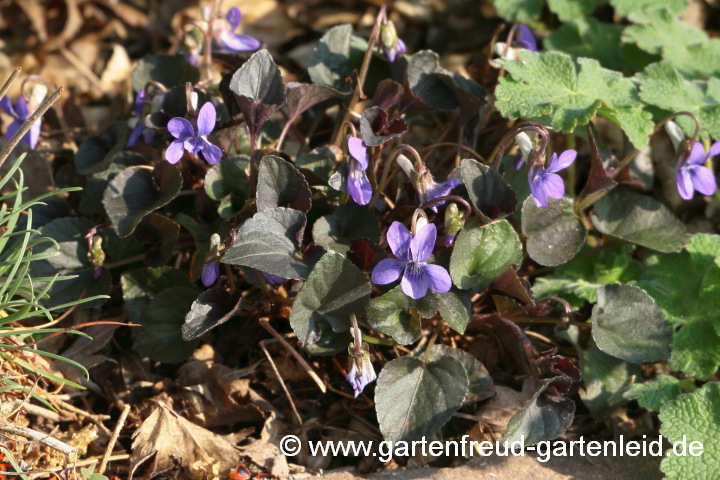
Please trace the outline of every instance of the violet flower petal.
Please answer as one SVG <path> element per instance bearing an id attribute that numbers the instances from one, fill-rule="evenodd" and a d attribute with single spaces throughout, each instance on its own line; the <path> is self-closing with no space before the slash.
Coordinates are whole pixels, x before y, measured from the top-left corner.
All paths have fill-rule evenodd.
<path id="1" fill-rule="evenodd" d="M 542 186 L 547 196 L 557 199 L 563 198 L 565 192 L 563 179 L 558 175 L 550 172 L 546 172 L 542 177 Z"/>
<path id="2" fill-rule="evenodd" d="M 23 139 L 27 138 L 31 149 L 35 149 L 40 136 L 41 130 L 42 122 L 39 118 L 38 121 L 33 124 L 28 132 Z"/>
<path id="3" fill-rule="evenodd" d="M 348 150 L 350 154 L 360 165 L 363 171 L 368 168 L 368 156 L 367 147 L 362 139 L 357 137 L 350 137 L 348 140 Z"/>
<path id="4" fill-rule="evenodd" d="M 184 140 L 188 138 L 194 137 L 194 130 L 192 126 L 189 121 L 184 118 L 180 117 L 174 117 L 169 121 L 167 126 L 168 130 L 175 138 L 180 140 Z"/>
<path id="5" fill-rule="evenodd" d="M 264 272 L 261 272 L 264 277 L 267 281 L 269 283 L 272 285 L 279 285 L 284 283 L 288 280 L 286 278 L 268 273 Z"/>
<path id="6" fill-rule="evenodd" d="M 696 142 L 692 147 L 686 162 L 685 165 L 701 165 L 705 163 L 708 157 L 705 153 L 703 144 L 700 142 Z"/>
<path id="7" fill-rule="evenodd" d="M 134 147 L 137 143 L 142 134 L 146 127 L 141 118 L 131 132 L 127 143 L 127 147 Z"/>
<path id="8" fill-rule="evenodd" d="M 179 139 L 174 141 L 167 147 L 165 155 L 165 159 L 171 164 L 175 164 L 180 161 L 183 156 L 184 150 L 184 141 Z"/>
<path id="9" fill-rule="evenodd" d="M 237 52 L 251 52 L 259 49 L 262 45 L 261 41 L 251 36 L 243 34 L 237 34 L 230 31 L 220 31 L 217 41 L 218 41 L 218 46 L 225 49 Z"/>
<path id="10" fill-rule="evenodd" d="M 577 156 L 577 152 L 574 150 L 566 150 L 558 157 L 556 153 L 553 153 L 550 164 L 547 169 L 548 172 L 555 173 L 559 171 L 563 170 L 569 167 L 575 160 Z"/>
<path id="11" fill-rule="evenodd" d="M 537 52 L 537 45 L 536 40 L 530 28 L 523 24 L 517 24 L 516 28 L 515 43 L 525 49 L 535 52 Z"/>
<path id="12" fill-rule="evenodd" d="M 26 100 L 23 96 L 17 98 L 15 105 L 15 111 L 19 119 L 27 120 L 29 117 L 29 112 Z"/>
<path id="13" fill-rule="evenodd" d="M 541 167 L 529 167 L 528 174 L 528 181 L 533 199 L 537 207 L 547 208 L 548 204 L 547 195 L 542 185 L 542 177 L 544 173 Z"/>
<path id="14" fill-rule="evenodd" d="M 449 274 L 446 269 L 439 265 L 431 264 L 421 265 L 429 281 L 429 289 L 438 293 L 446 293 L 452 288 L 452 281 Z"/>
<path id="15" fill-rule="evenodd" d="M 715 193 L 716 189 L 716 179 L 712 172 L 706 166 L 690 166 L 687 170 L 691 179 L 693 188 L 704 195 L 711 195 Z"/>
<path id="16" fill-rule="evenodd" d="M 199 112 L 197 120 L 198 132 L 198 136 L 202 136 L 210 134 L 213 130 L 216 122 L 216 110 L 214 106 L 211 102 L 206 102 L 202 107 Z"/>
<path id="17" fill-rule="evenodd" d="M 5 113 L 14 117 L 17 116 L 13 107 L 11 99 L 6 95 L 0 99 L 0 107 Z"/>
<path id="18" fill-rule="evenodd" d="M 239 27 L 243 20 L 243 15 L 239 8 L 235 7 L 231 7 L 227 14 L 227 19 L 233 32 Z"/>
<path id="19" fill-rule="evenodd" d="M 215 145 L 211 143 L 206 140 L 202 139 L 204 143 L 201 150 L 204 158 L 209 164 L 214 165 L 218 163 L 222 157 L 223 153 L 221 149 Z"/>
<path id="20" fill-rule="evenodd" d="M 374 267 L 371 278 L 372 278 L 372 283 L 380 285 L 385 285 L 398 280 L 402 274 L 406 264 L 407 263 L 396 260 L 387 258 L 382 260 Z"/>
<path id="21" fill-rule="evenodd" d="M 720 141 L 714 143 L 711 147 L 708 157 L 714 157 L 720 155 Z"/>
<path id="22" fill-rule="evenodd" d="M 426 225 L 416 233 L 410 244 L 413 262 L 426 262 L 432 253 L 436 240 L 436 228 L 434 224 L 431 223 Z"/>
<path id="23" fill-rule="evenodd" d="M 202 274 L 201 278 L 202 282 L 205 287 L 209 287 L 213 285 L 217 280 L 220 274 L 220 264 L 217 262 L 211 262 L 203 265 Z"/>
<path id="24" fill-rule="evenodd" d="M 693 197 L 694 189 L 691 176 L 687 168 L 681 168 L 676 170 L 676 184 L 679 195 L 685 200 L 689 200 Z"/>
<path id="25" fill-rule="evenodd" d="M 394 221 L 387 231 L 387 240 L 393 254 L 401 260 L 405 262 L 409 261 L 410 259 L 409 253 L 412 236 L 409 230 L 400 222 Z"/>
<path id="26" fill-rule="evenodd" d="M 430 281 L 421 265 L 411 262 L 406 265 L 401 283 L 403 291 L 406 295 L 414 299 L 418 299 L 425 296 L 430 285 Z"/>
<path id="27" fill-rule="evenodd" d="M 14 120 L 8 127 L 5 135 L 7 139 L 10 139 L 19 130 L 21 126 L 24 122 L 21 120 Z M 28 143 L 30 142 L 25 142 Z"/>

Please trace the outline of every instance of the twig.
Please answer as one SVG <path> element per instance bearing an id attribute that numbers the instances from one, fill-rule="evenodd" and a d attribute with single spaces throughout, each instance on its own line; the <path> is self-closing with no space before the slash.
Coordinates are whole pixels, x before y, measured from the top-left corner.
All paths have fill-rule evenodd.
<path id="1" fill-rule="evenodd" d="M 26 427 L 10 423 L 3 419 L 4 420 L 0 420 L 0 433 L 16 435 L 24 437 L 40 443 L 62 453 L 68 457 L 75 455 L 77 453 L 77 449 L 44 433 L 36 431 Z"/>
<path id="2" fill-rule="evenodd" d="M 284 337 L 280 334 L 271 326 L 267 317 L 259 318 L 260 325 L 264 328 L 283 345 L 288 352 L 295 357 L 308 374 L 315 382 L 323 393 L 326 393 L 326 388 L 324 383 L 314 370 L 298 352 L 286 341 Z"/>
<path id="3" fill-rule="evenodd" d="M 79 467 L 83 467 L 93 465 L 101 461 L 101 457 L 94 458 L 76 462 L 63 466 L 57 467 L 47 470 L 40 470 L 36 471 L 24 472 L 23 473 L 31 475 L 35 475 L 49 473 L 54 473 L 70 469 Z M 125 460 L 130 458 L 130 454 L 118 454 L 120 455 L 115 455 L 108 458 L 108 462 L 113 461 L 118 461 Z M 7 472 L 3 472 L 4 474 L 8 474 Z"/>
<path id="4" fill-rule="evenodd" d="M 131 408 L 130 404 L 126 404 L 119 418 L 117 423 L 102 459 L 98 472 L 101 476 L 105 471 L 111 455 L 117 440 L 124 425 Z"/>
<path id="5" fill-rule="evenodd" d="M 62 48 L 60 51 L 61 55 L 67 60 L 83 75 L 90 81 L 90 83 L 102 93 L 106 93 L 101 80 L 83 61 L 72 52 L 66 48 Z"/>
<path id="6" fill-rule="evenodd" d="M 266 347 L 266 344 L 277 340 L 268 340 L 259 341 L 260 346 L 268 360 L 286 395 L 293 411 L 300 425 L 304 423 L 297 409 L 291 394 Z"/>
<path id="7" fill-rule="evenodd" d="M 112 417 L 108 415 L 96 414 L 92 414 L 74 406 L 69 403 L 59 399 L 51 399 L 50 400 L 58 404 L 61 409 L 88 419 L 98 426 L 108 437 L 111 437 L 112 433 L 103 423 L 104 420 L 108 420 Z"/>
<path id="8" fill-rule="evenodd" d="M 0 100 L 4 97 L 14 81 L 18 76 L 22 70 L 21 67 L 17 67 L 13 72 L 0 90 Z"/>
<path id="9" fill-rule="evenodd" d="M 50 96 L 46 98 L 34 113 L 26 120 L 9 141 L 5 144 L 0 152 L 0 167 L 24 136 L 30 129 L 35 122 L 39 120 L 46 111 L 57 101 L 64 90 L 66 86 L 61 86 Z"/>

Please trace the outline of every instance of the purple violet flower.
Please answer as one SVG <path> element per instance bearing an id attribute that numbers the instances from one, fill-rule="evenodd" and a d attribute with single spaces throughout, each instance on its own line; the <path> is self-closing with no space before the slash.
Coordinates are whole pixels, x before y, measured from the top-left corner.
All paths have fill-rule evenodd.
<path id="1" fill-rule="evenodd" d="M 5 136 L 8 140 L 17 132 L 25 121 L 30 117 L 31 113 L 28 108 L 28 104 L 23 96 L 18 97 L 15 103 L 15 108 L 13 108 L 12 102 L 8 96 L 4 96 L 0 101 L 0 106 L 4 112 L 15 118 L 8 127 Z M 22 138 L 21 142 L 25 143 L 35 150 L 40 134 L 42 122 L 40 118 Z"/>
<path id="2" fill-rule="evenodd" d="M 530 28 L 523 24 L 517 24 L 515 36 L 514 43 L 519 46 L 533 52 L 537 52 L 537 45 L 536 40 Z"/>
<path id="3" fill-rule="evenodd" d="M 349 357 L 349 372 L 347 378 L 354 391 L 354 397 L 357 398 L 362 392 L 366 386 L 376 380 L 376 374 L 370 358 L 368 343 L 362 342 L 362 350 L 359 354 L 355 352 L 354 342 L 351 342 L 348 347 Z"/>
<path id="4" fill-rule="evenodd" d="M 237 33 L 234 33 L 243 21 L 243 15 L 237 7 L 232 7 L 227 14 L 227 22 L 228 24 L 219 29 L 215 29 L 214 36 L 216 45 L 220 48 L 236 52 L 249 52 L 258 50 L 262 45 L 260 41 L 251 36 Z"/>
<path id="5" fill-rule="evenodd" d="M 184 149 L 193 154 L 202 152 L 203 156 L 208 163 L 212 165 L 216 164 L 222 157 L 222 150 L 208 141 L 206 136 L 213 131 L 216 120 L 216 111 L 214 105 L 210 102 L 206 102 L 200 110 L 197 119 L 197 132 L 189 121 L 182 117 L 174 117 L 168 123 L 168 131 L 176 138 L 167 149 L 165 155 L 166 160 L 172 164 L 177 163 L 182 158 Z"/>
<path id="6" fill-rule="evenodd" d="M 135 114 L 137 118 L 137 122 L 133 128 L 127 143 L 127 147 L 131 147 L 135 146 L 142 135 L 144 142 L 149 144 L 154 136 L 154 132 L 146 127 L 145 124 L 144 114 L 145 102 L 149 99 L 144 89 L 138 92 L 135 99 Z"/>
<path id="7" fill-rule="evenodd" d="M 349 160 L 349 169 L 347 187 L 349 193 L 355 202 L 361 205 L 366 205 L 370 202 L 372 194 L 372 188 L 366 173 L 365 172 L 369 165 L 368 154 L 368 148 L 362 139 L 357 137 L 350 137 L 348 140 L 348 150 L 351 157 Z"/>
<path id="8" fill-rule="evenodd" d="M 422 227 L 413 238 L 410 232 L 402 223 L 395 221 L 388 230 L 387 235 L 388 243 L 393 253 L 398 259 L 383 259 L 375 267 L 372 273 L 372 282 L 381 285 L 392 283 L 402 276 L 401 284 L 404 293 L 415 300 L 424 297 L 429 289 L 438 293 L 444 293 L 449 291 L 452 285 L 451 279 L 446 269 L 439 265 L 427 264 L 436 242 L 436 228 L 434 224 L 428 224 Z"/>
<path id="9" fill-rule="evenodd" d="M 385 56 L 389 62 L 394 63 L 398 55 L 404 54 L 407 50 L 406 45 L 402 39 L 398 38 L 396 40 L 395 48 L 384 48 L 383 52 Z"/>
<path id="10" fill-rule="evenodd" d="M 399 165 L 410 179 L 417 193 L 420 205 L 440 197 L 449 195 L 453 189 L 462 183 L 462 179 L 450 179 L 445 182 L 437 183 L 430 172 L 423 166 L 422 173 L 419 174 L 412 162 L 406 156 L 399 154 L 396 160 Z M 430 208 L 433 212 L 437 212 L 439 206 L 444 204 L 444 201 Z"/>
<path id="11" fill-rule="evenodd" d="M 220 274 L 220 263 L 216 261 L 214 262 L 210 262 L 203 265 L 201 280 L 205 287 L 209 287 L 215 284 Z"/>
<path id="12" fill-rule="evenodd" d="M 566 150 L 558 157 L 556 153 L 553 153 L 550 164 L 546 169 L 541 166 L 530 166 L 528 173 L 528 180 L 532 196 L 537 207 L 548 208 L 548 196 L 557 199 L 564 197 L 564 183 L 562 178 L 556 173 L 567 168 L 573 163 L 578 153 L 574 150 Z"/>
<path id="13" fill-rule="evenodd" d="M 676 181 L 678 192 L 683 199 L 689 200 L 693 197 L 695 190 L 704 195 L 711 195 L 715 193 L 716 189 L 716 180 L 713 172 L 704 165 L 709 158 L 720 155 L 720 142 L 715 142 L 711 147 L 710 151 L 706 156 L 702 142 L 696 142 L 689 153 L 686 161 L 684 161 L 684 155 L 680 155 L 676 163 Z"/>

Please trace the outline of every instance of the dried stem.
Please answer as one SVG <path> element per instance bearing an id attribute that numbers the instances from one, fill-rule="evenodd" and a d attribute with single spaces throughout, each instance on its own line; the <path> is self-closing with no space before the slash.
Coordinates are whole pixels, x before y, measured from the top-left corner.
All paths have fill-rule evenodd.
<path id="1" fill-rule="evenodd" d="M 2 166 L 4 162 L 23 137 L 30 129 L 35 122 L 39 120 L 46 111 L 58 100 L 65 88 L 65 86 L 60 86 L 53 94 L 46 98 L 34 113 L 22 125 L 9 141 L 4 146 L 0 152 L 0 166 Z"/>
<path id="2" fill-rule="evenodd" d="M 368 42 L 368 48 L 365 54 L 362 66 L 357 78 L 357 82 L 352 97 L 343 117 L 342 124 L 350 120 L 351 113 L 359 100 L 365 98 L 363 91 L 364 82 L 367 76 L 372 55 L 375 45 L 379 38 L 381 26 L 386 19 L 387 6 L 383 5 L 378 14 Z M 336 136 L 334 140 L 335 145 L 340 146 L 342 141 L 342 128 L 338 128 Z"/>
<path id="3" fill-rule="evenodd" d="M 0 90 L 0 99 L 2 99 L 7 93 L 12 84 L 19 75 L 21 71 L 21 67 L 17 67 L 12 73 L 8 79 Z"/>
<path id="4" fill-rule="evenodd" d="M 287 397 L 292 409 L 295 416 L 298 422 L 298 425 L 302 425 L 304 423 L 297 409 L 291 394 L 266 347 L 266 344 L 277 341 L 273 339 L 269 339 L 260 341 L 259 344 L 270 364 L 277 378 Z"/>
<path id="5" fill-rule="evenodd" d="M 326 393 L 326 388 L 324 383 L 314 370 L 300 354 L 288 343 L 286 339 L 271 326 L 267 317 L 259 318 L 260 325 L 264 328 L 283 345 L 288 352 L 298 361 L 308 374 L 315 382 L 323 393 Z"/>
<path id="6" fill-rule="evenodd" d="M 0 419 L 0 433 L 21 436 L 40 443 L 46 446 L 62 453 L 67 457 L 71 457 L 77 453 L 77 449 L 44 433 L 36 431 L 26 427 L 10 423 L 3 419 Z"/>
<path id="7" fill-rule="evenodd" d="M 129 413 L 131 408 L 130 404 L 126 404 L 123 409 L 117 423 L 103 456 L 99 468 L 98 473 L 102 475 L 105 471 L 115 445 Z"/>

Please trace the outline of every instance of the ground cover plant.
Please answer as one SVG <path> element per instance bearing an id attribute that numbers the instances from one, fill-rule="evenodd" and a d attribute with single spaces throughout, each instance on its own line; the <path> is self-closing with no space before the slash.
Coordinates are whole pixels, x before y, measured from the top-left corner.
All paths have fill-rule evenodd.
<path id="1" fill-rule="evenodd" d="M 376 2 L 242 2 L 214 0 L 186 6 L 181 2 L 14 2 L 0 8 L 23 20 L 6 25 L 6 58 L 28 68 L 9 71 L 1 102 L 6 140 L 0 158 L 13 164 L 0 179 L 3 204 L 0 214 L 0 317 L 3 407 L 0 434 L 5 436 L 2 467 L 24 478 L 37 474 L 90 479 L 177 476 L 201 479 L 282 477 L 352 465 L 364 473 L 390 468 L 458 464 L 457 458 L 311 456 L 308 441 L 460 439 L 564 443 L 582 437 L 600 440 L 663 434 L 665 457 L 649 467 L 646 478 L 711 479 L 720 465 L 715 440 L 720 430 L 720 317 L 716 296 L 720 286 L 720 214 L 714 160 L 720 156 L 720 39 L 712 38 L 718 6 L 682 0 L 532 0 L 380 4 Z M 67 46 L 82 32 L 108 47 L 90 63 Z M 86 87 L 57 84 L 58 57 L 78 71 Z M 682 456 L 667 447 L 684 436 L 705 446 L 701 456 Z M 289 458 L 277 448 L 289 433 L 306 447 Z M 436 37 L 421 34 L 434 20 L 418 10 L 445 14 Z M 444 30 L 468 17 L 472 42 Z M 31 202 L 22 200 L 27 183 L 46 192 Z M 312 13 L 321 7 L 362 12 L 349 16 Z M 30 158 L 45 171 L 47 186 L 26 164 Z M 267 20 L 245 18 L 266 5 Z"/>

